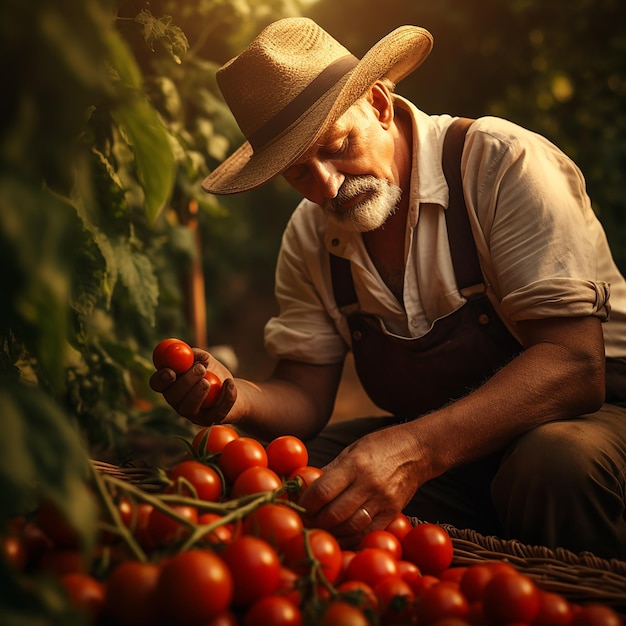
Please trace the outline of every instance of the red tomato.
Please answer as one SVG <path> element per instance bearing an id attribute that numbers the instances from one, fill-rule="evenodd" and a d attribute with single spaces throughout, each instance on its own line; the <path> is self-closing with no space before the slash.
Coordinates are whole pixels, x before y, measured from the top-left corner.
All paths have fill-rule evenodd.
<path id="1" fill-rule="evenodd" d="M 286 598 L 278 595 L 269 595 L 261 598 L 254 603 L 247 611 L 244 618 L 244 626 L 300 626 L 302 623 L 302 614 L 299 608 Z"/>
<path id="2" fill-rule="evenodd" d="M 80 544 L 80 536 L 77 530 L 70 525 L 63 513 L 51 500 L 43 500 L 40 504 L 36 516 L 36 523 L 43 532 L 57 547 L 70 548 L 77 548 Z"/>
<path id="3" fill-rule="evenodd" d="M 404 538 L 413 527 L 412 523 L 407 516 L 400 512 L 394 519 L 392 519 L 385 529 L 393 534 L 394 534 L 401 542 Z"/>
<path id="4" fill-rule="evenodd" d="M 156 545 L 150 534 L 149 525 L 150 516 L 153 510 L 153 505 L 148 503 L 140 502 L 133 505 L 130 519 L 126 520 L 126 515 L 123 514 L 123 521 L 133 533 L 138 542 L 143 548 L 150 549 Z"/>
<path id="5" fill-rule="evenodd" d="M 422 575 L 419 569 L 414 563 L 402 559 L 397 562 L 398 573 L 402 579 L 410 584 L 417 579 L 421 578 Z"/>
<path id="6" fill-rule="evenodd" d="M 249 437 L 238 437 L 226 445 L 223 449 L 218 461 L 218 465 L 223 472 L 227 480 L 232 484 L 239 474 L 240 474 L 246 469 L 257 466 L 267 467 L 267 455 L 263 446 L 259 441 Z"/>
<path id="7" fill-rule="evenodd" d="M 402 547 L 400 542 L 397 537 L 390 532 L 383 530 L 374 530 L 366 533 L 361 540 L 359 544 L 359 549 L 370 548 L 380 548 L 386 550 L 391 553 L 396 560 L 400 560 L 402 557 Z"/>
<path id="8" fill-rule="evenodd" d="M 150 513 L 147 528 L 147 532 L 154 545 L 160 546 L 177 542 L 188 536 L 189 532 L 189 527 L 182 522 L 157 509 L 153 509 Z M 185 505 L 170 505 L 172 512 L 188 520 L 193 523 L 197 523 L 198 519 L 198 513 L 196 508 Z"/>
<path id="9" fill-rule="evenodd" d="M 415 597 L 411 587 L 401 577 L 397 576 L 388 576 L 379 581 L 375 586 L 374 590 L 379 600 L 381 615 L 381 623 L 388 624 L 411 624 L 414 613 L 413 601 Z"/>
<path id="10" fill-rule="evenodd" d="M 453 545 L 449 534 L 439 525 L 428 523 L 421 523 L 411 529 L 402 541 L 403 558 L 416 564 L 423 574 L 438 576 L 451 565 L 453 557 Z"/>
<path id="11" fill-rule="evenodd" d="M 66 574 L 75 573 L 87 573 L 87 567 L 82 552 L 75 548 L 53 548 L 44 552 L 38 560 L 36 564 L 37 571 L 56 575 L 58 577 Z"/>
<path id="12" fill-rule="evenodd" d="M 318 626 L 371 626 L 371 624 L 360 609 L 345 601 L 339 600 L 334 600 L 325 611 L 321 619 L 318 623 Z"/>
<path id="13" fill-rule="evenodd" d="M 294 493 L 290 493 L 290 497 L 293 501 L 297 502 L 304 491 L 316 480 L 323 474 L 323 470 L 312 466 L 303 466 L 293 471 L 288 478 L 289 481 L 299 480 L 301 484 L 300 489 Z"/>
<path id="14" fill-rule="evenodd" d="M 534 582 L 528 577 L 522 574 L 498 573 L 487 584 L 483 593 L 483 611 L 489 620 L 501 623 L 532 623 L 538 614 L 540 606 L 540 592 Z"/>
<path id="15" fill-rule="evenodd" d="M 223 448 L 231 441 L 239 437 L 238 432 L 233 428 L 224 424 L 216 424 L 201 429 L 194 437 L 192 441 L 192 446 L 200 455 L 205 456 L 209 454 L 216 454 L 222 452 Z"/>
<path id="16" fill-rule="evenodd" d="M 572 626 L 623 626 L 624 623 L 616 612 L 611 607 L 599 604 L 593 603 L 582 607 L 578 610 L 574 614 L 571 622 Z"/>
<path id="17" fill-rule="evenodd" d="M 305 445 L 299 438 L 289 435 L 284 435 L 273 440 L 266 446 L 266 450 L 268 457 L 268 466 L 277 473 L 280 477 L 288 477 L 295 470 L 308 464 L 308 451 Z"/>
<path id="18" fill-rule="evenodd" d="M 223 524 L 220 525 L 208 535 L 203 536 L 210 542 L 223 543 L 229 543 L 233 537 L 233 524 Z M 207 512 L 199 515 L 198 520 L 198 525 L 210 525 L 222 519 L 222 516 L 216 513 Z"/>
<path id="19" fill-rule="evenodd" d="M 8 564 L 17 570 L 23 570 L 28 562 L 28 556 L 26 547 L 21 537 L 14 534 L 9 534 L 1 539 L 2 544 L 1 549 L 2 554 Z"/>
<path id="20" fill-rule="evenodd" d="M 342 581 L 346 580 L 347 569 L 349 564 L 352 559 L 356 554 L 356 552 L 352 550 L 347 550 L 343 549 L 342 552 L 342 564 L 340 573 L 336 582 Z"/>
<path id="21" fill-rule="evenodd" d="M 517 574 L 519 572 L 511 565 L 504 562 L 485 562 L 474 564 L 468 567 L 460 578 L 459 583 L 461 590 L 464 594 L 470 603 L 476 601 L 482 601 L 483 593 L 485 588 L 488 583 L 496 574 L 503 573 Z"/>
<path id="22" fill-rule="evenodd" d="M 239 622 L 237 617 L 232 611 L 228 610 L 217 615 L 202 626 L 239 626 Z"/>
<path id="23" fill-rule="evenodd" d="M 234 583 L 234 603 L 238 606 L 249 606 L 264 596 L 272 594 L 276 591 L 280 582 L 280 573 L 281 565 L 277 553 L 269 543 L 259 538 L 248 535 L 242 535 L 226 546 L 222 555 L 232 574 Z"/>
<path id="24" fill-rule="evenodd" d="M 360 580 L 368 584 L 370 587 L 375 588 L 378 582 L 386 576 L 398 576 L 398 568 L 396 559 L 387 551 L 379 548 L 367 548 L 358 552 L 351 561 L 348 566 L 346 575 L 348 580 Z"/>
<path id="25" fill-rule="evenodd" d="M 198 461 L 192 460 L 187 460 L 179 463 L 171 468 L 168 473 L 170 478 L 175 483 L 167 488 L 165 493 L 178 493 L 189 496 L 193 495 L 187 487 L 186 483 L 189 483 L 195 490 L 197 497 L 202 500 L 212 502 L 216 502 L 220 500 L 223 494 L 223 486 L 221 477 L 215 469 Z"/>
<path id="26" fill-rule="evenodd" d="M 105 588 L 102 583 L 90 575 L 79 573 L 71 573 L 62 576 L 61 583 L 66 590 L 72 604 L 81 610 L 89 616 L 92 622 L 95 622 L 99 617 L 103 609 L 105 596 Z"/>
<path id="27" fill-rule="evenodd" d="M 174 370 L 177 375 L 182 374 L 191 368 L 194 362 L 194 356 L 192 348 L 184 342 L 177 339 L 170 338 L 164 340 L 157 345 L 153 352 L 153 362 L 158 370 L 166 367 Z"/>
<path id="28" fill-rule="evenodd" d="M 154 563 L 134 561 L 125 561 L 116 567 L 111 573 L 106 581 L 106 592 L 104 610 L 105 615 L 117 626 L 152 626 L 157 623 L 158 612 L 156 591 L 162 567 Z"/>
<path id="29" fill-rule="evenodd" d="M 243 533 L 260 537 L 269 543 L 281 554 L 286 543 L 303 532 L 303 522 L 297 511 L 285 505 L 271 503 L 263 505 L 247 516 L 243 523 Z"/>
<path id="30" fill-rule="evenodd" d="M 227 610 L 233 598 L 234 583 L 231 573 L 222 559 L 211 550 L 195 549 L 174 555 L 165 562 L 157 585 L 157 596 L 160 609 L 168 623 L 179 625 L 200 625 Z"/>
<path id="31" fill-rule="evenodd" d="M 214 372 L 207 370 L 205 373 L 204 378 L 209 382 L 210 386 L 208 391 L 202 403 L 202 408 L 209 408 L 215 403 L 221 392 L 222 388 L 222 382 Z"/>
<path id="32" fill-rule="evenodd" d="M 295 536 L 284 545 L 285 563 L 300 575 L 307 575 L 312 565 L 309 561 L 306 544 L 308 540 L 308 547 L 311 555 L 320 564 L 322 572 L 329 583 L 333 583 L 338 578 L 342 565 L 342 554 L 341 549 L 335 537 L 323 529 L 316 528 Z"/>
<path id="33" fill-rule="evenodd" d="M 540 591 L 540 605 L 539 612 L 534 622 L 534 626 L 568 626 L 571 622 L 573 618 L 573 611 L 569 602 L 562 595 L 552 592 Z"/>
<path id="34" fill-rule="evenodd" d="M 237 476 L 233 484 L 231 492 L 231 498 L 237 498 L 243 496 L 270 491 L 274 491 L 281 488 L 284 485 L 278 475 L 272 470 L 267 467 L 255 466 L 246 469 Z"/>
<path id="35" fill-rule="evenodd" d="M 368 610 L 374 612 L 379 611 L 379 598 L 371 587 L 363 581 L 353 580 L 346 580 L 337 586 L 337 591 L 349 601 L 363 610 Z"/>
<path id="36" fill-rule="evenodd" d="M 457 584 L 449 582 L 441 582 L 423 589 L 418 596 L 418 619 L 421 624 L 430 624 L 443 619 L 454 618 L 463 619 L 469 614 L 469 603 L 459 588 Z"/>
<path id="37" fill-rule="evenodd" d="M 292 602 L 296 606 L 300 606 L 303 598 L 299 583 L 300 579 L 296 573 L 291 569 L 283 566 L 280 570 L 279 585 L 275 593 L 278 595 L 284 596 Z"/>

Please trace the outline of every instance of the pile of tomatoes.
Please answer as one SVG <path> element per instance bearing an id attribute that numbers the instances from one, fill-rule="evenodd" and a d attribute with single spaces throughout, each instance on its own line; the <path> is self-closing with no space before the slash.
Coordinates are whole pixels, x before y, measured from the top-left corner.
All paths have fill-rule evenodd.
<path id="1" fill-rule="evenodd" d="M 79 536 L 47 501 L 42 503 L 34 520 L 16 521 L 13 534 L 4 540 L 4 552 L 17 569 L 51 573 L 69 601 L 94 626 L 495 626 L 506 625 L 551 626 L 624 626 L 618 614 L 606 605 L 577 606 L 558 594 L 542 591 L 535 582 L 505 562 L 478 562 L 467 567 L 453 567 L 453 542 L 443 527 L 429 523 L 414 524 L 401 513 L 384 529 L 367 531 L 352 549 L 343 548 L 331 533 L 312 524 L 298 503 L 300 496 L 323 472 L 309 465 L 305 444 L 294 436 L 280 436 L 265 445 L 223 423 L 202 429 L 190 443 L 186 459 L 167 469 L 158 470 L 158 492 L 95 471 L 93 487 L 101 512 L 99 542 L 88 564 L 80 557 Z M 179 375 L 193 365 L 193 351 L 184 343 L 174 339 L 161 342 L 153 354 L 156 367 L 173 367 Z"/>
<path id="2" fill-rule="evenodd" d="M 413 524 L 400 513 L 385 529 L 366 532 L 355 549 L 343 549 L 331 533 L 309 525 L 297 499 L 323 471 L 309 466 L 305 445 L 297 438 L 283 435 L 265 446 L 224 424 L 201 429 L 190 445 L 187 459 L 162 472 L 162 488 L 157 495 L 106 475 L 96 480 L 104 505 L 99 549 L 88 567 L 77 556 L 76 532 L 65 526 L 48 505 L 42 505 L 38 518 L 15 532 L 32 547 L 39 532 L 38 554 L 28 554 L 30 565 L 54 573 L 72 601 L 96 626 L 367 626 L 386 625 L 481 626 L 520 624 L 539 626 L 624 626 L 618 614 L 605 605 L 576 606 L 558 594 L 542 591 L 533 581 L 505 562 L 478 562 L 468 567 L 453 567 L 453 542 L 443 527 L 430 523 Z M 12 551 L 13 562 L 25 568 L 25 555 Z"/>

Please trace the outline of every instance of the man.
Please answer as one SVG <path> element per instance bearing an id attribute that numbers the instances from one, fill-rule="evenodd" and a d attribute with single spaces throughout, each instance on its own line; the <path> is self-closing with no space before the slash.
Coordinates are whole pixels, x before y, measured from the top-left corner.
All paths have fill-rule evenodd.
<path id="1" fill-rule="evenodd" d="M 264 439 L 290 432 L 307 440 L 312 460 L 326 470 L 301 499 L 316 524 L 346 538 L 386 525 L 400 510 L 430 520 L 547 546 L 592 551 L 602 556 L 626 557 L 625 483 L 626 463 L 626 283 L 613 262 L 602 228 L 593 214 L 580 171 L 549 141 L 504 120 L 484 117 L 471 123 L 464 141 L 452 116 L 427 116 L 392 90 L 429 55 L 433 42 L 429 32 L 413 26 L 400 27 L 376 44 L 360 61 L 311 20 L 291 17 L 271 24 L 243 52 L 217 72 L 219 87 L 248 141 L 204 180 L 204 190 L 218 194 L 245 192 L 281 174 L 304 197 L 285 230 L 276 273 L 276 294 L 281 312 L 266 325 L 266 347 L 278 362 L 270 380 L 255 383 L 235 378 L 207 352 L 197 350 L 197 364 L 178 380 L 169 369 L 156 372 L 150 384 L 182 415 L 199 424 L 230 423 Z M 351 348 L 363 386 L 389 417 L 357 419 L 328 426 L 346 352 Z M 205 368 L 215 371 L 225 383 L 216 406 L 200 408 L 207 391 Z M 458 157 L 448 145 L 442 167 L 443 140 L 456 136 Z"/>

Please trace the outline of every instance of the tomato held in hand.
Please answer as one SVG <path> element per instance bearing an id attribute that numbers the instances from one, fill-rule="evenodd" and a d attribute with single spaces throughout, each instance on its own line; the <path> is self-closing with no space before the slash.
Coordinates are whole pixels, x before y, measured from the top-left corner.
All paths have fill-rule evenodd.
<path id="1" fill-rule="evenodd" d="M 187 344 L 181 340 L 173 338 L 169 338 L 160 342 L 155 348 L 153 352 L 153 363 L 157 369 L 170 368 L 178 375 L 182 374 L 191 368 L 194 362 L 194 356 L 192 348 Z"/>
<path id="2" fill-rule="evenodd" d="M 202 408 L 209 408 L 214 405 L 222 390 L 222 382 L 214 372 L 207 370 L 204 377 L 209 383 L 210 385 L 209 389 L 202 403 Z"/>

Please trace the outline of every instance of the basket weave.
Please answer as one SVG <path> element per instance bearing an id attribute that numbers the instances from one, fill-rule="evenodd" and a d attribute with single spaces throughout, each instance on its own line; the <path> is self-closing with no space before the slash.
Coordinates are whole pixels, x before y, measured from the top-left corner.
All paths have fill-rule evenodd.
<path id="1" fill-rule="evenodd" d="M 626 562 L 615 559 L 602 559 L 588 552 L 576 553 L 560 548 L 552 550 L 541 546 L 530 546 L 516 540 L 504 540 L 491 536 L 484 536 L 472 530 L 456 528 L 450 525 L 440 524 L 451 536 L 454 548 L 453 566 L 467 566 L 486 561 L 507 561 L 519 571 L 529 576 L 544 590 L 559 593 L 570 601 L 578 604 L 601 603 L 611 607 L 623 617 L 626 617 Z M 422 523 L 417 518 L 410 518 L 413 524 Z"/>

